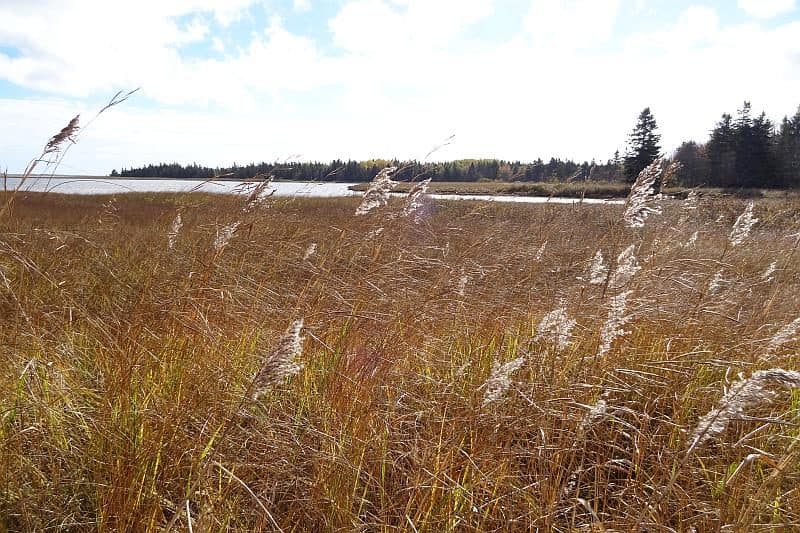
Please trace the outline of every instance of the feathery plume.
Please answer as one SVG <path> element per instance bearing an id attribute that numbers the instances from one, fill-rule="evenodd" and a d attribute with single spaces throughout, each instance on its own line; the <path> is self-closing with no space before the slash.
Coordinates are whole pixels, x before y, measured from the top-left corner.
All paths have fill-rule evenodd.
<path id="1" fill-rule="evenodd" d="M 645 222 L 649 215 L 654 214 L 661 214 L 662 208 L 657 202 L 661 200 L 661 194 L 656 194 L 654 189 L 656 182 L 662 173 L 662 160 L 658 158 L 647 167 L 640 172 L 633 185 L 625 204 L 625 210 L 623 216 L 623 220 L 628 227 L 643 227 Z"/>
<path id="2" fill-rule="evenodd" d="M 183 224 L 181 213 L 178 213 L 172 221 L 170 229 L 167 234 L 168 238 L 168 247 L 170 250 L 174 249 L 177 239 L 182 228 Z"/>
<path id="3" fill-rule="evenodd" d="M 303 260 L 307 260 L 316 254 L 317 248 L 317 243 L 311 243 L 307 248 L 304 253 Z"/>
<path id="4" fill-rule="evenodd" d="M 723 432 L 731 421 L 742 416 L 746 408 L 752 408 L 768 404 L 778 396 L 778 389 L 789 389 L 800 388 L 800 372 L 774 368 L 769 370 L 761 370 L 756 372 L 749 378 L 735 382 L 724 395 L 719 404 L 700 419 L 697 426 L 692 434 L 689 452 L 715 436 Z"/>
<path id="5" fill-rule="evenodd" d="M 461 275 L 458 280 L 457 285 L 457 291 L 458 295 L 463 297 L 466 291 L 466 287 L 470 279 L 470 277 L 466 275 Z"/>
<path id="6" fill-rule="evenodd" d="M 794 339 L 797 335 L 798 331 L 800 331 L 800 318 L 796 318 L 796 319 L 782 328 L 773 336 L 768 345 L 767 350 L 767 354 L 771 354 L 779 348 Z"/>
<path id="7" fill-rule="evenodd" d="M 633 292 L 629 290 L 621 293 L 611 298 L 611 307 L 606 321 L 601 330 L 600 340 L 600 344 L 597 355 L 602 356 L 608 353 L 614 340 L 619 337 L 629 333 L 621 328 L 631 320 L 631 316 L 625 314 L 628 296 Z"/>
<path id="8" fill-rule="evenodd" d="M 511 385 L 511 374 L 518 370 L 525 362 L 525 357 L 519 357 L 501 365 L 498 361 L 494 361 L 492 371 L 489 378 L 482 386 L 485 390 L 483 405 L 499 400 L 505 396 Z"/>
<path id="9" fill-rule="evenodd" d="M 753 227 L 758 221 L 759 219 L 754 217 L 753 210 L 754 206 L 754 202 L 749 202 L 744 211 L 736 220 L 730 234 L 729 241 L 732 246 L 737 246 L 743 243 L 749 235 Z"/>
<path id="10" fill-rule="evenodd" d="M 641 270 L 634 253 L 635 245 L 631 245 L 620 253 L 617 259 L 617 267 L 614 272 L 608 285 L 614 289 L 620 288 L 627 284 L 637 272 Z"/>
<path id="11" fill-rule="evenodd" d="M 380 227 L 376 229 L 369 232 L 364 236 L 364 240 L 370 240 L 379 236 L 383 233 L 384 229 L 383 227 Z"/>
<path id="12" fill-rule="evenodd" d="M 608 411 L 608 405 L 605 399 L 601 398 L 594 405 L 590 406 L 588 411 L 582 420 L 579 426 L 580 430 L 585 430 L 598 422 L 606 416 Z"/>
<path id="13" fill-rule="evenodd" d="M 691 212 L 697 210 L 699 202 L 699 197 L 696 190 L 691 190 L 687 195 L 681 207 L 684 212 Z"/>
<path id="14" fill-rule="evenodd" d="M 223 249 L 227 245 L 241 223 L 240 221 L 236 221 L 223 227 L 220 231 L 219 229 L 214 242 L 214 246 L 215 250 L 219 251 Z"/>
<path id="15" fill-rule="evenodd" d="M 368 189 L 364 194 L 362 200 L 355 213 L 356 216 L 366 215 L 375 208 L 388 204 L 389 192 L 396 186 L 397 182 L 393 181 L 390 177 L 398 168 L 393 166 L 382 169 L 375 177 L 372 181 Z"/>
<path id="16" fill-rule="evenodd" d="M 545 250 L 548 243 L 548 241 L 544 241 L 535 254 L 533 259 L 536 263 L 537 262 L 541 261 L 542 258 Z"/>
<path id="17" fill-rule="evenodd" d="M 604 283 L 608 275 L 610 266 L 605 265 L 603 256 L 601 250 L 597 250 L 590 266 L 589 277 L 589 283 L 593 285 L 599 285 Z"/>
<path id="18" fill-rule="evenodd" d="M 730 282 L 723 277 L 723 271 L 724 270 L 720 269 L 711 280 L 708 285 L 708 292 L 711 296 L 717 293 L 722 289 L 723 285 Z"/>
<path id="19" fill-rule="evenodd" d="M 696 190 L 690 190 L 681 205 L 681 213 L 678 221 L 678 225 L 681 226 L 687 223 L 692 215 L 699 208 L 699 197 Z"/>
<path id="20" fill-rule="evenodd" d="M 690 237 L 683 245 L 684 248 L 687 248 L 694 247 L 697 241 L 699 235 L 699 231 L 695 231 Z"/>
<path id="21" fill-rule="evenodd" d="M 419 224 L 422 220 L 421 213 L 424 206 L 424 202 L 428 187 L 431 181 L 431 177 L 419 182 L 412 187 L 405 199 L 405 206 L 403 212 L 403 216 L 412 216 L 414 224 Z"/>
<path id="22" fill-rule="evenodd" d="M 103 210 L 98 221 L 99 224 L 112 223 L 116 222 L 120 219 L 118 214 L 119 208 L 117 202 L 117 197 L 113 196 L 109 201 L 103 204 Z"/>
<path id="23" fill-rule="evenodd" d="M 268 176 L 259 183 L 251 188 L 247 197 L 243 211 L 244 214 L 248 214 L 254 211 L 263 205 L 277 190 L 268 188 L 273 179 L 273 176 Z"/>
<path id="24" fill-rule="evenodd" d="M 47 154 L 60 151 L 61 145 L 68 141 L 75 143 L 75 137 L 80 129 L 79 124 L 80 115 L 76 115 L 62 130 L 51 138 L 45 146 L 44 153 Z"/>
<path id="25" fill-rule="evenodd" d="M 537 327 L 537 333 L 534 340 L 541 341 L 552 342 L 558 350 L 563 350 L 570 345 L 571 332 L 577 322 L 575 319 L 570 319 L 567 314 L 565 308 L 558 308 L 546 314 L 542 319 Z"/>
<path id="26" fill-rule="evenodd" d="M 281 338 L 277 346 L 263 359 L 261 367 L 253 379 L 252 391 L 252 399 L 256 400 L 263 395 L 273 386 L 282 383 L 285 379 L 298 373 L 304 366 L 296 360 L 302 355 L 302 341 L 301 333 L 303 326 L 303 320 L 299 319 L 294 321 Z"/>
<path id="27" fill-rule="evenodd" d="M 769 282 L 773 280 L 773 275 L 777 269 L 777 261 L 773 261 L 761 275 L 761 279 L 765 282 Z"/>

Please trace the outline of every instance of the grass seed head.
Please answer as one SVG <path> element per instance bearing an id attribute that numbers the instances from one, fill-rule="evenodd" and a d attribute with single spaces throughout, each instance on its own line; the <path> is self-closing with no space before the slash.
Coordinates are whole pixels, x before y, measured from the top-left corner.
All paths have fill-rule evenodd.
<path id="1" fill-rule="evenodd" d="M 600 344 L 597 356 L 603 356 L 609 352 L 612 344 L 615 339 L 629 333 L 621 328 L 633 317 L 626 315 L 627 298 L 633 292 L 629 290 L 621 293 L 611 298 L 611 306 L 608 315 L 608 317 L 601 330 L 600 340 Z"/>
<path id="2" fill-rule="evenodd" d="M 183 223 L 181 213 L 178 213 L 172 221 L 170 229 L 167 234 L 168 238 L 168 247 L 170 250 L 174 249 L 178 237 L 183 226 Z"/>
<path id="3" fill-rule="evenodd" d="M 218 231 L 217 235 L 214 242 L 214 247 L 216 251 L 219 251 L 226 247 L 242 222 L 237 221 L 223 227 L 222 229 Z"/>
<path id="4" fill-rule="evenodd" d="M 415 224 L 419 224 L 422 220 L 423 209 L 425 205 L 425 200 L 428 187 L 431 181 L 431 178 L 427 178 L 414 185 L 409 192 L 406 198 L 403 213 L 404 216 L 411 217 Z"/>
<path id="5" fill-rule="evenodd" d="M 627 285 L 635 274 L 641 270 L 637 260 L 634 254 L 635 245 L 631 245 L 620 253 L 617 259 L 617 266 L 608 285 L 612 288 L 617 289 Z"/>
<path id="6" fill-rule="evenodd" d="M 768 404 L 776 398 L 780 389 L 789 389 L 800 388 L 800 372 L 774 368 L 774 369 L 757 371 L 750 377 L 734 383 L 724 395 L 719 404 L 700 419 L 691 437 L 690 452 L 708 440 L 722 433 L 727 427 L 731 421 L 744 415 L 745 410 Z"/>
<path id="7" fill-rule="evenodd" d="M 589 272 L 589 283 L 593 285 L 599 285 L 604 283 L 608 275 L 609 270 L 609 266 L 604 263 L 604 258 L 601 250 L 597 250 L 597 251 L 593 258 Z"/>
<path id="8" fill-rule="evenodd" d="M 781 328 L 772 338 L 769 343 L 767 349 L 767 354 L 772 354 L 779 348 L 785 344 L 793 340 L 797 335 L 800 330 L 800 318 L 796 318 L 795 320 Z"/>
<path id="9" fill-rule="evenodd" d="M 390 192 L 398 184 L 389 177 L 397 170 L 397 167 L 390 166 L 383 169 L 378 173 L 371 183 L 368 189 L 364 194 L 362 200 L 355 213 L 356 216 L 362 216 L 367 214 L 374 209 L 386 205 L 388 202 Z"/>
<path id="10" fill-rule="evenodd" d="M 571 338 L 571 332 L 577 322 L 568 316 L 565 308 L 558 308 L 545 315 L 537 327 L 537 333 L 534 340 L 549 342 L 554 344 L 558 350 L 563 350 L 569 346 Z"/>
<path id="11" fill-rule="evenodd" d="M 754 202 L 749 202 L 744 211 L 736 220 L 730 234 L 729 239 L 731 246 L 737 246 L 742 244 L 749 236 L 753 227 L 758 221 L 759 219 L 755 217 L 753 212 L 754 206 Z"/>
<path id="12" fill-rule="evenodd" d="M 658 158 L 647 167 L 640 172 L 632 187 L 629 195 L 626 201 L 623 219 L 626 225 L 633 228 L 643 227 L 647 218 L 652 214 L 661 214 L 662 208 L 658 203 L 661 199 L 661 195 L 655 193 L 655 186 L 658 179 L 662 173 L 662 160 Z"/>
<path id="13" fill-rule="evenodd" d="M 252 392 L 252 399 L 256 400 L 276 385 L 301 371 L 304 365 L 296 361 L 302 354 L 302 341 L 301 333 L 303 326 L 303 320 L 299 319 L 294 321 L 281 338 L 276 348 L 269 352 L 263 360 L 261 366 L 253 381 Z"/>
<path id="14" fill-rule="evenodd" d="M 484 406 L 490 403 L 495 402 L 503 398 L 512 384 L 511 375 L 523 365 L 525 361 L 525 357 L 519 357 L 501 365 L 498 361 L 493 361 L 493 367 L 490 376 L 482 386 L 485 390 L 483 404 Z"/>
<path id="15" fill-rule="evenodd" d="M 44 152 L 47 153 L 51 153 L 60 151 L 62 145 L 68 141 L 74 143 L 75 141 L 75 137 L 80 130 L 79 121 L 80 115 L 75 115 L 63 129 L 51 138 L 46 145 Z"/>

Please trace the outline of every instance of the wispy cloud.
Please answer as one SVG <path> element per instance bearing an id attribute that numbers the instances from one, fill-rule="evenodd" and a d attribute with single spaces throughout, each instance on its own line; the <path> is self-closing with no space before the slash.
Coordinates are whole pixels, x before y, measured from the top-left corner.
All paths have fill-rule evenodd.
<path id="1" fill-rule="evenodd" d="M 0 78 L 31 94 L 24 106 L 0 92 L 0 117 L 29 125 L 0 132 L 8 169 L 20 167 L 53 127 L 123 87 L 143 87 L 136 100 L 115 111 L 115 130 L 104 140 L 84 138 L 108 158 L 86 155 L 76 146 L 69 158 L 79 171 L 108 171 L 113 153 L 126 155 L 112 166 L 139 164 L 159 159 L 225 164 L 302 153 L 305 158 L 354 157 L 420 157 L 441 137 L 456 132 L 458 141 L 437 157 L 498 157 L 524 160 L 539 157 L 607 158 L 621 148 L 641 108 L 651 106 L 668 150 L 684 139 L 702 140 L 723 111 L 733 111 L 747 98 L 776 119 L 796 108 L 800 91 L 800 21 L 764 22 L 752 15 L 746 23 L 710 7 L 692 6 L 670 11 L 667 23 L 631 25 L 629 17 L 668 17 L 650 3 L 637 10 L 635 0 L 517 0 L 502 4 L 496 0 L 347 0 L 338 5 L 286 0 L 282 11 L 258 0 L 145 1 L 106 11 L 99 0 L 70 3 L 46 1 L 0 3 Z M 66 110 L 56 118 L 46 115 L 55 108 Z M 507 11 L 515 8 L 512 25 Z"/>
<path id="2" fill-rule="evenodd" d="M 795 0 L 738 0 L 739 7 L 744 10 L 747 14 L 758 18 L 767 19 L 790 12 L 795 9 Z"/>

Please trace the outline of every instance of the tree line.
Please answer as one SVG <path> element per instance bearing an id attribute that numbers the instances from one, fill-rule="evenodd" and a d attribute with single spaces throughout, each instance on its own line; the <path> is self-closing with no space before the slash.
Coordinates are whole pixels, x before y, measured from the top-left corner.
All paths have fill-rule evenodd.
<path id="1" fill-rule="evenodd" d="M 428 177 L 436 181 L 517 181 L 528 182 L 580 180 L 633 182 L 639 172 L 662 154 L 656 120 L 649 108 L 644 108 L 628 138 L 625 155 L 616 152 L 607 162 L 578 162 L 553 158 L 546 162 L 541 159 L 529 162 L 488 159 L 466 159 L 437 163 L 377 159 L 365 161 L 297 162 L 252 163 L 221 168 L 212 168 L 196 164 L 162 163 L 112 171 L 110 176 L 184 179 L 223 179 L 248 180 L 268 176 L 283 180 L 358 182 L 370 181 L 385 166 L 399 167 L 393 179 L 407 181 Z M 686 141 L 666 159 L 681 164 L 674 178 L 680 186 L 707 186 L 731 188 L 777 188 L 800 187 L 800 107 L 793 117 L 786 116 L 778 127 L 763 112 L 754 118 L 751 103 L 745 102 L 734 117 L 726 112 L 712 129 L 706 143 Z"/>
<path id="2" fill-rule="evenodd" d="M 682 165 L 677 176 L 683 185 L 692 186 L 701 185 L 742 188 L 779 188 L 800 187 L 800 107 L 793 117 L 784 117 L 780 125 L 776 127 L 763 112 L 754 118 L 751 103 L 745 102 L 734 117 L 726 112 L 712 130 L 707 143 L 685 142 L 676 150 L 673 159 Z"/>
<path id="3" fill-rule="evenodd" d="M 491 159 L 468 159 L 433 163 L 416 161 L 382 160 L 354 161 L 335 160 L 329 163 L 317 162 L 254 163 L 243 165 L 236 164 L 226 168 L 210 168 L 193 163 L 185 166 L 177 163 L 150 164 L 146 166 L 112 171 L 111 176 L 183 179 L 209 179 L 220 178 L 247 180 L 266 175 L 285 180 L 359 182 L 369 181 L 385 166 L 394 166 L 399 169 L 392 177 L 401 182 L 428 176 L 437 181 L 478 181 L 482 180 L 501 181 L 561 181 L 569 179 L 592 179 L 611 180 L 620 178 L 621 166 L 613 161 L 599 165 L 594 162 L 577 162 L 552 158 L 546 162 L 540 159 L 529 163 Z"/>

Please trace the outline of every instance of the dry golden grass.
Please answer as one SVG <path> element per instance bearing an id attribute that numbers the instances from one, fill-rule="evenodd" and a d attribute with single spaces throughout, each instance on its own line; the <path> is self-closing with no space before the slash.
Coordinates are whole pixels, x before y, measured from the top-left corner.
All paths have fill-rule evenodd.
<path id="1" fill-rule="evenodd" d="M 759 223 L 742 245 L 729 246 L 731 227 L 746 205 L 735 200 L 702 202 L 694 212 L 672 203 L 638 230 L 624 227 L 621 206 L 516 205 L 464 202 L 430 205 L 419 225 L 401 216 L 401 201 L 354 218 L 358 199 L 278 199 L 243 213 L 245 199 L 206 195 L 128 194 L 113 198 L 20 194 L 0 222 L 0 529 L 98 531 L 490 531 L 521 530 L 648 531 L 787 530 L 800 527 L 798 395 L 780 390 L 689 452 L 696 425 L 723 397 L 725 387 L 762 369 L 797 369 L 796 343 L 787 327 L 800 315 L 797 244 L 800 216 L 796 201 L 766 200 L 754 204 Z M 622 274 L 610 269 L 605 282 L 589 283 L 589 270 L 597 250 L 613 260 L 631 245 Z M 606 355 L 597 355 L 612 303 L 626 292 L 624 319 Z M 253 380 L 266 360 L 283 365 L 287 378 L 253 395 Z M 298 319 L 304 320 L 302 353 L 293 367 L 296 346 L 281 336 Z M 228 243 L 215 247 L 220 231 L 240 222 Z M 559 317 L 577 321 L 566 334 L 558 329 Z M 774 260 L 774 273 L 761 277 Z"/>

